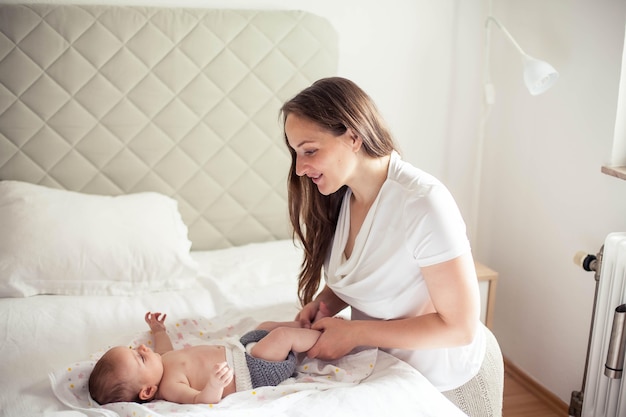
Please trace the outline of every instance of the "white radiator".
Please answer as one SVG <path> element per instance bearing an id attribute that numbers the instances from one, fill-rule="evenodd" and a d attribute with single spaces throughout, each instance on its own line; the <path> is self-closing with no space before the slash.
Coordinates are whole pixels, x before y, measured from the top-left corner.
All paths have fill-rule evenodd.
<path id="1" fill-rule="evenodd" d="M 582 417 L 626 417 L 626 372 L 622 373 L 626 332 L 624 326 L 624 320 L 626 316 L 626 261 L 626 233 L 611 233 L 606 238 L 602 254 L 597 292 L 596 304 L 589 350 L 588 370 L 582 406 Z"/>

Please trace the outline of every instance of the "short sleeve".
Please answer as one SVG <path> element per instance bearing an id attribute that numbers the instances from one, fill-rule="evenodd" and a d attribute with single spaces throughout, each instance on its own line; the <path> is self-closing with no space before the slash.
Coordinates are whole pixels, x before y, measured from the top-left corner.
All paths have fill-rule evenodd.
<path id="1" fill-rule="evenodd" d="M 403 214 L 405 218 L 408 248 L 421 267 L 433 265 L 450 260 L 470 251 L 470 246 L 466 231 L 466 226 L 459 209 L 453 197 L 446 187 L 440 183 L 434 183 L 429 186 L 426 192 L 422 191 L 407 198 Z"/>

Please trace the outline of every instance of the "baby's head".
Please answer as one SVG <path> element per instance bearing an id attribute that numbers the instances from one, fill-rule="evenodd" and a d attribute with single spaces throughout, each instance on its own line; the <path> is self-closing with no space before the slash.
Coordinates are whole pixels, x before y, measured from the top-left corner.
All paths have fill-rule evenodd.
<path id="1" fill-rule="evenodd" d="M 144 345 L 140 345 L 136 350 L 125 346 L 118 346 L 110 349 L 97 362 L 89 378 L 89 391 L 92 398 L 101 405 L 114 402 L 143 402 L 152 400 L 156 395 L 163 373 L 163 367 L 160 355 L 155 353 Z"/>

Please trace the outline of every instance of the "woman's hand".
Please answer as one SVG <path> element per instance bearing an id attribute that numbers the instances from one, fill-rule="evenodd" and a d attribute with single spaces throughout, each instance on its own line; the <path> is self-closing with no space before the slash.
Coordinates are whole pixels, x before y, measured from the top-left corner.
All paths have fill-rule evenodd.
<path id="1" fill-rule="evenodd" d="M 329 317 L 333 316 L 330 311 L 325 302 L 321 301 L 312 301 L 303 308 L 296 317 L 295 320 L 298 321 L 303 328 L 311 328 L 312 324 L 323 318 Z"/>
<path id="2" fill-rule="evenodd" d="M 317 358 L 325 360 L 333 360 L 344 356 L 359 345 L 354 342 L 357 340 L 355 336 L 355 322 L 338 318 L 327 317 L 314 322 L 311 328 L 322 332 L 315 345 L 307 352 L 307 356 L 311 358 Z"/>
<path id="3" fill-rule="evenodd" d="M 299 322 L 302 328 L 311 328 L 311 325 L 315 322 L 315 318 L 319 312 L 320 301 L 314 300 L 305 305 L 295 317 L 295 321 Z"/>

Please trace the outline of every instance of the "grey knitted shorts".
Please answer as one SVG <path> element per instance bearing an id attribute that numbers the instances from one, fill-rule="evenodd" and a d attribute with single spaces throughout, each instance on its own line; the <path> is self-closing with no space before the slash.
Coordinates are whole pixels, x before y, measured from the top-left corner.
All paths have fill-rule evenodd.
<path id="1" fill-rule="evenodd" d="M 287 359 L 283 361 L 268 361 L 254 357 L 246 352 L 245 356 L 250 375 L 253 388 L 257 388 L 263 386 L 275 386 L 289 378 L 295 373 L 296 365 L 296 358 L 294 352 L 289 352 Z M 240 341 L 244 347 L 251 342 L 257 342 L 267 335 L 269 331 L 261 330 L 252 330 L 241 337 Z"/>

